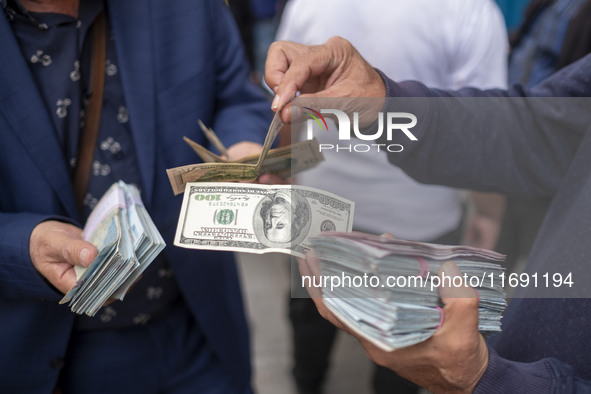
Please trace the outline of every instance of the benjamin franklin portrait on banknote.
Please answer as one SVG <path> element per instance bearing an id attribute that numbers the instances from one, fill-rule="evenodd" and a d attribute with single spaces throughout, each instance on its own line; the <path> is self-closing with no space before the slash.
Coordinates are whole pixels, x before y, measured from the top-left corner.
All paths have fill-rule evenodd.
<path id="1" fill-rule="evenodd" d="M 306 199 L 300 197 L 295 191 L 282 190 L 268 196 L 259 202 L 257 209 L 259 215 L 262 220 L 263 229 L 254 229 L 259 237 L 261 242 L 271 247 L 282 246 L 287 243 L 298 242 L 305 236 L 307 232 L 302 230 L 309 225 L 310 215 L 310 208 Z"/>

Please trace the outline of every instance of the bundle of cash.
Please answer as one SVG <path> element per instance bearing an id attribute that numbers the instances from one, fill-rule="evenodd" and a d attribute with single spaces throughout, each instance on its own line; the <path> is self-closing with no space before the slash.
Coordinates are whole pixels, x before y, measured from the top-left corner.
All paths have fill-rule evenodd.
<path id="1" fill-rule="evenodd" d="M 224 250 L 255 253 L 279 252 L 302 257 L 310 249 L 309 238 L 325 231 L 351 231 L 354 212 L 354 203 L 333 194 L 308 187 L 292 185 L 269 185 L 238 183 L 199 183 L 187 183 L 174 243 L 177 246 L 196 249 Z"/>
<path id="2" fill-rule="evenodd" d="M 268 132 L 261 153 L 233 160 L 228 155 L 226 147 L 220 141 L 212 129 L 206 127 L 203 123 L 199 122 L 201 129 L 211 144 L 221 152 L 221 156 L 213 153 L 201 145 L 184 136 L 184 139 L 199 156 L 204 163 L 192 164 L 166 170 L 175 196 L 185 191 L 186 184 L 192 182 L 255 181 L 259 175 L 266 173 L 274 174 L 283 178 L 288 178 L 295 174 L 315 166 L 324 160 L 316 139 L 299 142 L 292 145 L 275 149 L 270 149 L 283 125 L 278 110 L 268 130 Z"/>
<path id="3" fill-rule="evenodd" d="M 92 211 L 83 230 L 83 238 L 97 247 L 99 253 L 88 268 L 75 266 L 78 281 L 59 303 L 61 304 L 69 302 L 72 312 L 93 316 L 109 298 L 122 300 L 129 289 L 165 246 L 165 242 L 158 231 L 143 204 L 138 190 L 135 186 L 119 181 L 111 186 Z"/>
<path id="4" fill-rule="evenodd" d="M 491 251 L 463 246 L 450 246 L 408 241 L 356 232 L 343 233 L 324 233 L 309 240 L 322 275 L 309 279 L 308 286 L 321 287 L 325 304 L 344 324 L 382 349 L 389 351 L 421 342 L 431 337 L 442 323 L 444 318 L 439 291 L 441 285 L 448 287 L 459 286 L 465 283 L 477 289 L 479 298 L 479 329 L 483 332 L 501 331 L 500 321 L 506 305 L 506 295 L 498 280 L 504 269 L 500 264 L 505 256 Z M 455 262 L 462 273 L 462 278 L 438 276 L 438 270 L 443 263 L 450 260 Z M 307 278 L 303 278 L 304 285 Z"/>

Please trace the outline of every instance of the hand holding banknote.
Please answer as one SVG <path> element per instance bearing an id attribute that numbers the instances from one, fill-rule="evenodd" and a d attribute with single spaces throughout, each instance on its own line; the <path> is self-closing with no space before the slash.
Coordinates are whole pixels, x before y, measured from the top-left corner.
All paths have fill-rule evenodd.
<path id="1" fill-rule="evenodd" d="M 73 287 L 77 280 L 74 266 L 88 267 L 97 254 L 96 247 L 82 239 L 82 230 L 71 224 L 51 220 L 42 222 L 35 227 L 31 235 L 29 246 L 31 260 L 35 268 L 47 281 L 64 294 Z"/>
<path id="2" fill-rule="evenodd" d="M 87 266 L 73 266 L 77 280 L 62 299 L 59 304 L 67 303 L 73 312 L 90 316 L 94 316 L 101 307 L 116 299 L 122 300 L 144 271 L 166 245 L 141 201 L 140 191 L 134 186 L 120 181 L 113 184 L 94 208 L 87 220 L 82 236 L 99 250 L 91 264 Z"/>
<path id="3" fill-rule="evenodd" d="M 284 126 L 278 114 L 276 114 L 268 130 L 264 145 L 260 145 L 250 142 L 242 142 L 234 145 L 227 149 L 222 143 L 212 129 L 206 127 L 203 123 L 199 122 L 201 129 L 211 144 L 222 154 L 218 155 L 185 136 L 184 141 L 196 152 L 203 162 L 198 164 L 193 164 L 167 169 L 167 173 L 174 193 L 176 195 L 183 193 L 188 182 L 256 182 L 259 177 L 265 174 L 272 174 L 281 179 L 279 183 L 285 183 L 286 179 L 297 173 L 310 168 L 320 163 L 324 159 L 318 147 L 318 143 L 316 139 L 298 142 L 292 145 L 274 149 L 270 148 Z"/>
<path id="4" fill-rule="evenodd" d="M 320 289 L 312 287 L 308 290 L 320 314 L 336 326 L 357 338 L 370 358 L 378 364 L 387 367 L 402 376 L 435 393 L 471 393 L 487 368 L 488 360 L 488 350 L 484 340 L 478 329 L 479 314 L 477 293 L 470 286 L 463 285 L 459 287 L 440 287 L 440 295 L 443 305 L 444 321 L 433 336 L 426 340 L 417 344 L 392 351 L 388 351 L 376 345 L 339 320 L 324 303 Z M 301 276 L 317 276 L 321 274 L 318 259 L 310 251 L 304 259 L 298 259 Z M 457 267 L 452 261 L 443 264 L 439 270 L 439 276 L 457 277 L 462 275 Z"/>
<path id="5" fill-rule="evenodd" d="M 242 141 L 230 146 L 227 150 L 229 157 L 233 159 L 241 159 L 241 158 L 253 155 L 259 155 L 263 148 L 261 144 L 253 142 L 247 141 Z"/>

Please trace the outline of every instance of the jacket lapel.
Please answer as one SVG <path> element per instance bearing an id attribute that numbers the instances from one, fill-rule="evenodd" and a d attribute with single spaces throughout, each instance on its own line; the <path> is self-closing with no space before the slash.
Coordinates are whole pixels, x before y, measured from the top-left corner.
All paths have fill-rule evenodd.
<path id="1" fill-rule="evenodd" d="M 73 218 L 78 217 L 66 161 L 58 142 L 57 135 L 35 83 L 3 11 L 0 16 L 0 44 L 3 54 L 0 58 L 0 111 L 5 118 L 11 129 L 18 137 L 33 160 L 62 203 L 68 215 Z M 11 147 L 2 147 L 9 150 Z M 36 181 L 27 179 L 25 181 Z"/>
<path id="2" fill-rule="evenodd" d="M 142 186 L 143 191 L 142 198 L 145 204 L 151 204 L 154 184 L 155 158 L 155 104 L 153 50 L 152 11 L 150 7 L 150 2 L 136 1 L 109 0 L 108 4 L 111 24 L 116 38 L 115 42 L 121 78 L 126 100 L 138 163 L 141 172 Z"/>

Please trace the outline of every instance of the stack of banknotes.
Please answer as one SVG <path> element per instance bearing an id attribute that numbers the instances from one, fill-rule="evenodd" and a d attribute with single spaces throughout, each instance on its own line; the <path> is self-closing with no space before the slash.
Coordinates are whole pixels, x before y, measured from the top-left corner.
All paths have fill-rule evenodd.
<path id="1" fill-rule="evenodd" d="M 446 261 L 455 261 L 466 283 L 477 289 L 479 298 L 479 329 L 483 332 L 501 331 L 500 319 L 506 306 L 506 295 L 498 280 L 504 270 L 500 264 L 505 257 L 492 251 L 462 246 L 448 246 L 407 241 L 355 232 L 345 233 L 324 233 L 309 240 L 322 274 L 315 277 L 316 283 L 310 282 L 314 287 L 321 287 L 325 304 L 339 319 L 353 330 L 384 350 L 389 351 L 419 343 L 431 337 L 445 320 L 438 288 L 443 280 L 446 287 L 461 285 L 459 279 L 452 283 L 449 278 L 438 276 L 439 267 Z"/>
<path id="2" fill-rule="evenodd" d="M 94 209 L 88 219 L 83 232 L 83 238 L 97 247 L 99 253 L 88 268 L 76 266 L 77 283 L 59 303 L 68 303 L 73 312 L 93 316 L 110 298 L 122 300 L 129 289 L 165 246 L 164 241 L 142 203 L 139 191 L 135 186 L 119 181 L 111 186 Z"/>

